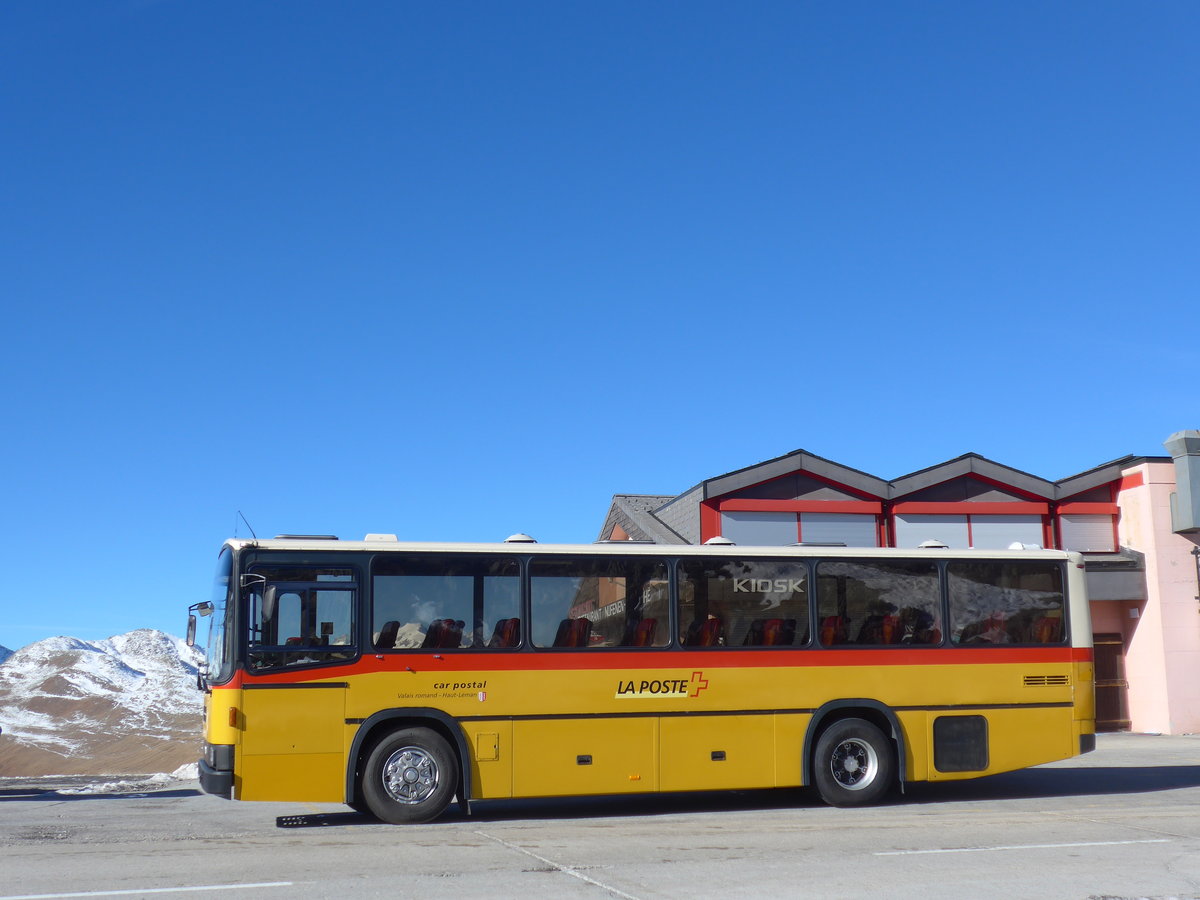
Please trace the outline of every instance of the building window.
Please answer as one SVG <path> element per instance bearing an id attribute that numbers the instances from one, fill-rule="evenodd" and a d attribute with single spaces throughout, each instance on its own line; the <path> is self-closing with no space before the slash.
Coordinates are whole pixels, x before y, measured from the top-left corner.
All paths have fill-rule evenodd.
<path id="1" fill-rule="evenodd" d="M 872 547 L 878 546 L 876 515 L 848 513 L 725 511 L 721 513 L 721 535 L 741 545 L 758 546 L 787 546 L 798 542 L 840 544 L 847 546 Z"/>
<path id="2" fill-rule="evenodd" d="M 1117 550 L 1113 515 L 1077 514 L 1064 514 L 1059 516 L 1059 529 L 1062 549 L 1084 552 L 1113 552 Z"/>
<path id="3" fill-rule="evenodd" d="M 1034 515 L 973 515 L 968 516 L 971 533 L 971 546 L 978 549 L 1006 549 L 1013 543 L 1029 544 L 1040 546 L 1044 544 L 1042 517 Z"/>
<path id="4" fill-rule="evenodd" d="M 754 546 L 784 546 L 797 543 L 799 536 L 796 513 L 786 513 L 735 511 L 721 513 L 721 535 L 738 544 Z"/>
<path id="5" fill-rule="evenodd" d="M 874 515 L 834 513 L 806 513 L 800 513 L 800 540 L 805 543 L 821 543 L 842 544 L 848 547 L 874 547 L 878 545 L 877 519 Z"/>
<path id="6" fill-rule="evenodd" d="M 927 541 L 934 540 L 954 549 L 965 549 L 969 547 L 969 535 L 966 515 L 922 515 L 907 514 L 895 516 L 895 546 L 900 547 L 916 547 Z"/>
<path id="7" fill-rule="evenodd" d="M 895 543 L 897 547 L 915 547 L 928 540 L 936 540 L 954 549 L 1005 549 L 1015 542 L 1040 546 L 1044 543 L 1042 517 L 1035 515 L 930 515 L 898 514 L 895 518 Z"/>

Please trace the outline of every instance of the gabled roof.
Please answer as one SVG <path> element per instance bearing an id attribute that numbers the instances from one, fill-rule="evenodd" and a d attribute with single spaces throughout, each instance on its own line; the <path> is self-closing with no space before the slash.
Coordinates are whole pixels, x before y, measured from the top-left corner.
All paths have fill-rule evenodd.
<path id="1" fill-rule="evenodd" d="M 670 496 L 617 494 L 613 496 L 609 513 L 599 535 L 599 540 L 607 540 L 618 524 L 632 541 L 651 541 L 662 544 L 684 544 L 688 542 L 654 516 L 653 511 L 675 498 Z"/>
<path id="2" fill-rule="evenodd" d="M 782 456 L 703 481 L 696 487 L 703 487 L 704 499 L 722 496 L 744 488 L 790 474 L 800 470 L 880 498 L 887 496 L 887 482 L 879 478 L 821 457 L 802 449 L 798 449 Z"/>
<path id="3" fill-rule="evenodd" d="M 1079 494 L 1091 489 L 1120 479 L 1125 469 L 1136 463 L 1144 462 L 1147 458 L 1140 458 L 1129 455 L 1106 463 L 1085 472 L 1059 480 L 1056 484 L 1056 499 L 1062 499 Z"/>
<path id="4" fill-rule="evenodd" d="M 1055 483 L 995 462 L 975 453 L 968 453 L 961 456 L 901 477 L 890 482 L 890 497 L 901 497 L 950 480 L 968 475 L 979 475 L 988 479 L 1049 500 L 1055 498 Z"/>

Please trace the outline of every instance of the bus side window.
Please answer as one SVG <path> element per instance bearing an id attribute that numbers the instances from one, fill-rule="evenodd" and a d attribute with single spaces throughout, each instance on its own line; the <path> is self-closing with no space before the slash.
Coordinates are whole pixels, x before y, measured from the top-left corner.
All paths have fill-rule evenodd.
<path id="1" fill-rule="evenodd" d="M 383 651 L 512 649 L 519 646 L 521 638 L 519 562 L 511 557 L 458 557 L 446 554 L 389 554 L 377 556 L 372 565 L 372 620 L 374 648 Z"/>
<path id="2" fill-rule="evenodd" d="M 941 593 L 937 564 L 930 560 L 827 559 L 818 563 L 818 618 L 820 623 L 820 642 L 824 647 L 851 643 L 865 646 L 926 645 L 940 643 Z"/>
<path id="3" fill-rule="evenodd" d="M 680 642 L 685 646 L 708 647 L 790 647 L 808 643 L 808 563 L 791 559 L 715 559 L 711 560 L 685 560 L 680 562 Z"/>
<path id="4" fill-rule="evenodd" d="M 351 569 L 287 568 L 264 568 L 255 570 L 264 577 L 261 587 L 272 586 L 275 597 L 273 606 L 266 601 L 264 591 L 257 588 L 251 595 L 249 666 L 257 669 L 337 662 L 353 658 L 356 654 L 356 599 L 355 574 Z"/>
<path id="5" fill-rule="evenodd" d="M 535 647 L 583 649 L 666 646 L 669 640 L 668 629 L 662 626 L 669 618 L 669 593 L 665 562 L 649 557 L 576 556 L 535 558 L 530 564 L 533 643 Z"/>
<path id="6" fill-rule="evenodd" d="M 952 560 L 947 566 L 951 638 L 954 643 L 973 645 L 1059 643 L 1064 639 L 1063 618 L 1066 604 L 1060 564 L 1038 560 L 986 561 Z"/>

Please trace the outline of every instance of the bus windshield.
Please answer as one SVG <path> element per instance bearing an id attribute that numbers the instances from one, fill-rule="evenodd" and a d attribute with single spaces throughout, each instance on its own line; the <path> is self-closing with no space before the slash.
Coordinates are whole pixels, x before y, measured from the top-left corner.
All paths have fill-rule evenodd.
<path id="1" fill-rule="evenodd" d="M 228 626 L 232 565 L 232 551 L 227 547 L 222 550 L 215 575 L 211 599 L 213 611 L 209 619 L 210 627 L 207 648 L 207 680 L 211 683 L 223 683 L 233 675 L 233 639 L 232 630 Z"/>

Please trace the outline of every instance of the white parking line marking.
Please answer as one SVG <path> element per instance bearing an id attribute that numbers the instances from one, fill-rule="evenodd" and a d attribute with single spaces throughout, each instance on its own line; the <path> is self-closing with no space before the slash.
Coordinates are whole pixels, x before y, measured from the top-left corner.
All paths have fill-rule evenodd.
<path id="1" fill-rule="evenodd" d="M 528 856 L 558 871 L 600 888 L 612 894 L 625 900 L 639 900 L 639 898 L 623 892 L 616 888 L 591 878 L 567 866 L 562 865 L 532 852 L 521 847 L 480 831 L 475 831 L 477 835 L 487 838 L 507 848 Z"/>
<path id="2" fill-rule="evenodd" d="M 874 856 L 918 855 L 925 854 L 965 853 L 1020 850 L 1069 848 L 1158 843 L 1169 843 L 1170 839 L 1151 839 L 1149 840 L 1132 840 L 1022 845 L 1016 845 L 970 848 L 947 848 L 937 849 L 876 852 Z"/>
<path id="3" fill-rule="evenodd" d="M 144 895 L 246 889 L 285 887 L 293 886 L 293 882 L 271 882 L 267 883 L 253 883 L 187 886 L 166 888 L 147 888 L 132 890 L 89 891 L 81 892 L 0 896 L 0 900 L 59 900 L 59 898 L 84 898 Z"/>

